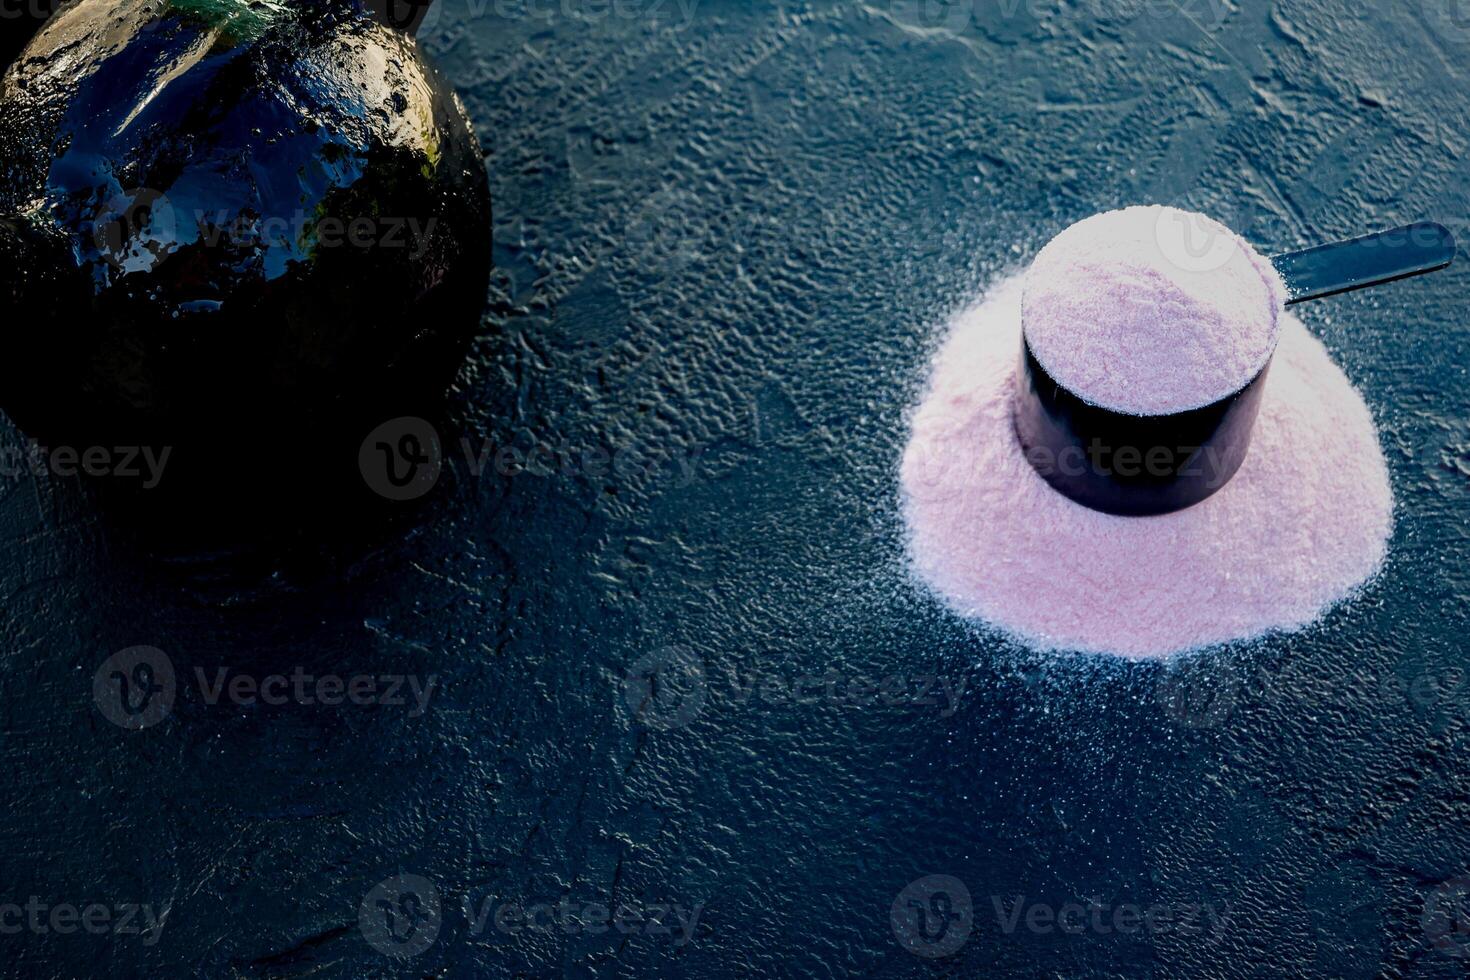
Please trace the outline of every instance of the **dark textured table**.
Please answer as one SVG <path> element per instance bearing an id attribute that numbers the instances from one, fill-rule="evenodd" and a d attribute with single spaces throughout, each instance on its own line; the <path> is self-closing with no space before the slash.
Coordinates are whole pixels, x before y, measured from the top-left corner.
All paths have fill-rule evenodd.
<path id="1" fill-rule="evenodd" d="M 442 0 L 422 39 L 463 95 L 486 147 L 496 207 L 496 271 L 483 339 L 457 389 L 434 492 L 383 515 L 346 509 L 245 534 L 250 504 L 222 500 L 205 527 L 158 524 L 107 504 L 96 484 L 13 464 L 22 436 L 6 427 L 0 494 L 0 724 L 5 812 L 0 853 L 0 934 L 6 976 L 509 976 L 1460 977 L 1470 962 L 1470 683 L 1465 652 L 1470 464 L 1465 267 L 1305 311 L 1377 413 L 1401 508 L 1388 569 L 1363 597 L 1309 631 L 1160 666 L 1030 654 L 948 615 L 906 576 L 895 476 L 905 422 L 946 314 L 1073 219 L 1122 203 L 1163 200 L 1211 212 L 1274 250 L 1426 217 L 1466 230 L 1470 27 L 1452 0 L 1244 2 L 754 3 L 706 0 Z M 290 478 L 292 450 L 247 464 Z"/>

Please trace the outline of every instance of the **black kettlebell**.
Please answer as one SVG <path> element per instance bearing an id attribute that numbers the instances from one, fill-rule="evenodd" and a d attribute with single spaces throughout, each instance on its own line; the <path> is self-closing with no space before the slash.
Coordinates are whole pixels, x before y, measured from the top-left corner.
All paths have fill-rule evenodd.
<path id="1" fill-rule="evenodd" d="M 25 431 L 46 442 L 75 445 L 168 444 L 187 452 L 222 454 L 336 427 L 348 432 L 445 391 L 463 360 L 483 313 L 491 259 L 491 212 L 483 155 L 459 99 L 425 62 L 411 33 L 427 6 L 420 0 L 387 0 L 377 9 L 362 0 L 78 0 L 62 7 L 11 65 L 0 87 L 0 298 L 8 323 L 0 365 L 0 405 Z"/>

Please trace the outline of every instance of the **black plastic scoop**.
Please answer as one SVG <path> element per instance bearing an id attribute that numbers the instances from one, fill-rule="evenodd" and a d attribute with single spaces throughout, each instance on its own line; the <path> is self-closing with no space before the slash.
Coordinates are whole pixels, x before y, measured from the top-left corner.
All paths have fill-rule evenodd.
<path id="1" fill-rule="evenodd" d="M 1456 253 L 1456 242 L 1450 230 L 1435 222 L 1421 222 L 1352 239 L 1274 256 L 1271 261 L 1287 285 L 1289 293 L 1288 305 L 1339 294 L 1436 271 L 1450 265 Z"/>
<path id="2" fill-rule="evenodd" d="M 1212 496 L 1233 477 L 1246 457 L 1270 362 L 1240 390 L 1214 403 L 1183 412 L 1151 416 L 1129 415 L 1091 404 L 1051 377 L 1035 356 L 1024 334 L 1013 425 L 1030 464 L 1052 487 L 1078 503 L 1102 512 L 1125 516 L 1153 516 L 1185 509 Z M 1423 222 L 1278 256 L 1270 259 L 1287 285 L 1290 305 L 1427 273 L 1449 266 L 1457 248 L 1450 230 L 1434 222 Z"/>

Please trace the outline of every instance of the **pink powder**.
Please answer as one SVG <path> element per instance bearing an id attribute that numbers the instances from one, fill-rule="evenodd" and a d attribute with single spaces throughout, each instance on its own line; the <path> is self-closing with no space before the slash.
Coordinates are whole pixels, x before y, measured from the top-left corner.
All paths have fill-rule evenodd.
<path id="1" fill-rule="evenodd" d="M 1132 207 L 1096 215 L 1068 227 L 1040 252 L 1026 274 L 1022 303 L 1026 335 L 1039 362 L 1055 378 L 1090 403 L 1137 415 L 1172 413 L 1212 403 L 1239 390 L 1264 367 L 1276 344 L 1286 288 L 1269 262 L 1227 228 L 1207 217 L 1162 206 Z"/>
<path id="2" fill-rule="evenodd" d="M 1133 658 L 1148 658 L 1307 625 L 1370 578 L 1383 561 L 1392 524 L 1392 495 L 1374 424 L 1362 399 L 1319 342 L 1289 314 L 1279 316 L 1279 342 L 1249 454 L 1236 477 L 1214 496 L 1190 509 L 1154 518 L 1115 517 L 1089 510 L 1056 493 L 1026 462 L 1013 433 L 1011 408 L 1020 341 L 1023 282 L 1020 276 L 1000 282 L 981 303 L 957 317 L 933 367 L 928 392 L 914 414 L 900 474 L 913 568 L 957 613 L 989 622 L 1037 648 L 1111 653 Z M 1212 377 L 1210 390 L 1249 370 L 1246 358 Z M 1167 404 L 1197 400 L 1202 384 L 1173 389 Z M 1130 397 L 1130 407 L 1157 404 L 1141 397 Z"/>

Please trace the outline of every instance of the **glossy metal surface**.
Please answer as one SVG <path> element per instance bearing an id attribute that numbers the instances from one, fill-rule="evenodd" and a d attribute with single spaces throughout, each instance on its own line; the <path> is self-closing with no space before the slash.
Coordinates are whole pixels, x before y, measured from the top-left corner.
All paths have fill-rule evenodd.
<path id="1" fill-rule="evenodd" d="M 481 152 L 455 94 L 425 65 L 413 40 L 382 25 L 356 3 L 213 0 L 83 0 L 56 15 L 6 75 L 0 95 L 0 296 L 8 303 L 7 356 L 0 368 L 0 404 L 28 431 L 64 439 L 144 438 L 199 442 L 202 435 L 284 434 L 328 418 L 382 415 L 392 404 L 445 388 L 476 330 L 490 265 L 490 203 Z"/>

